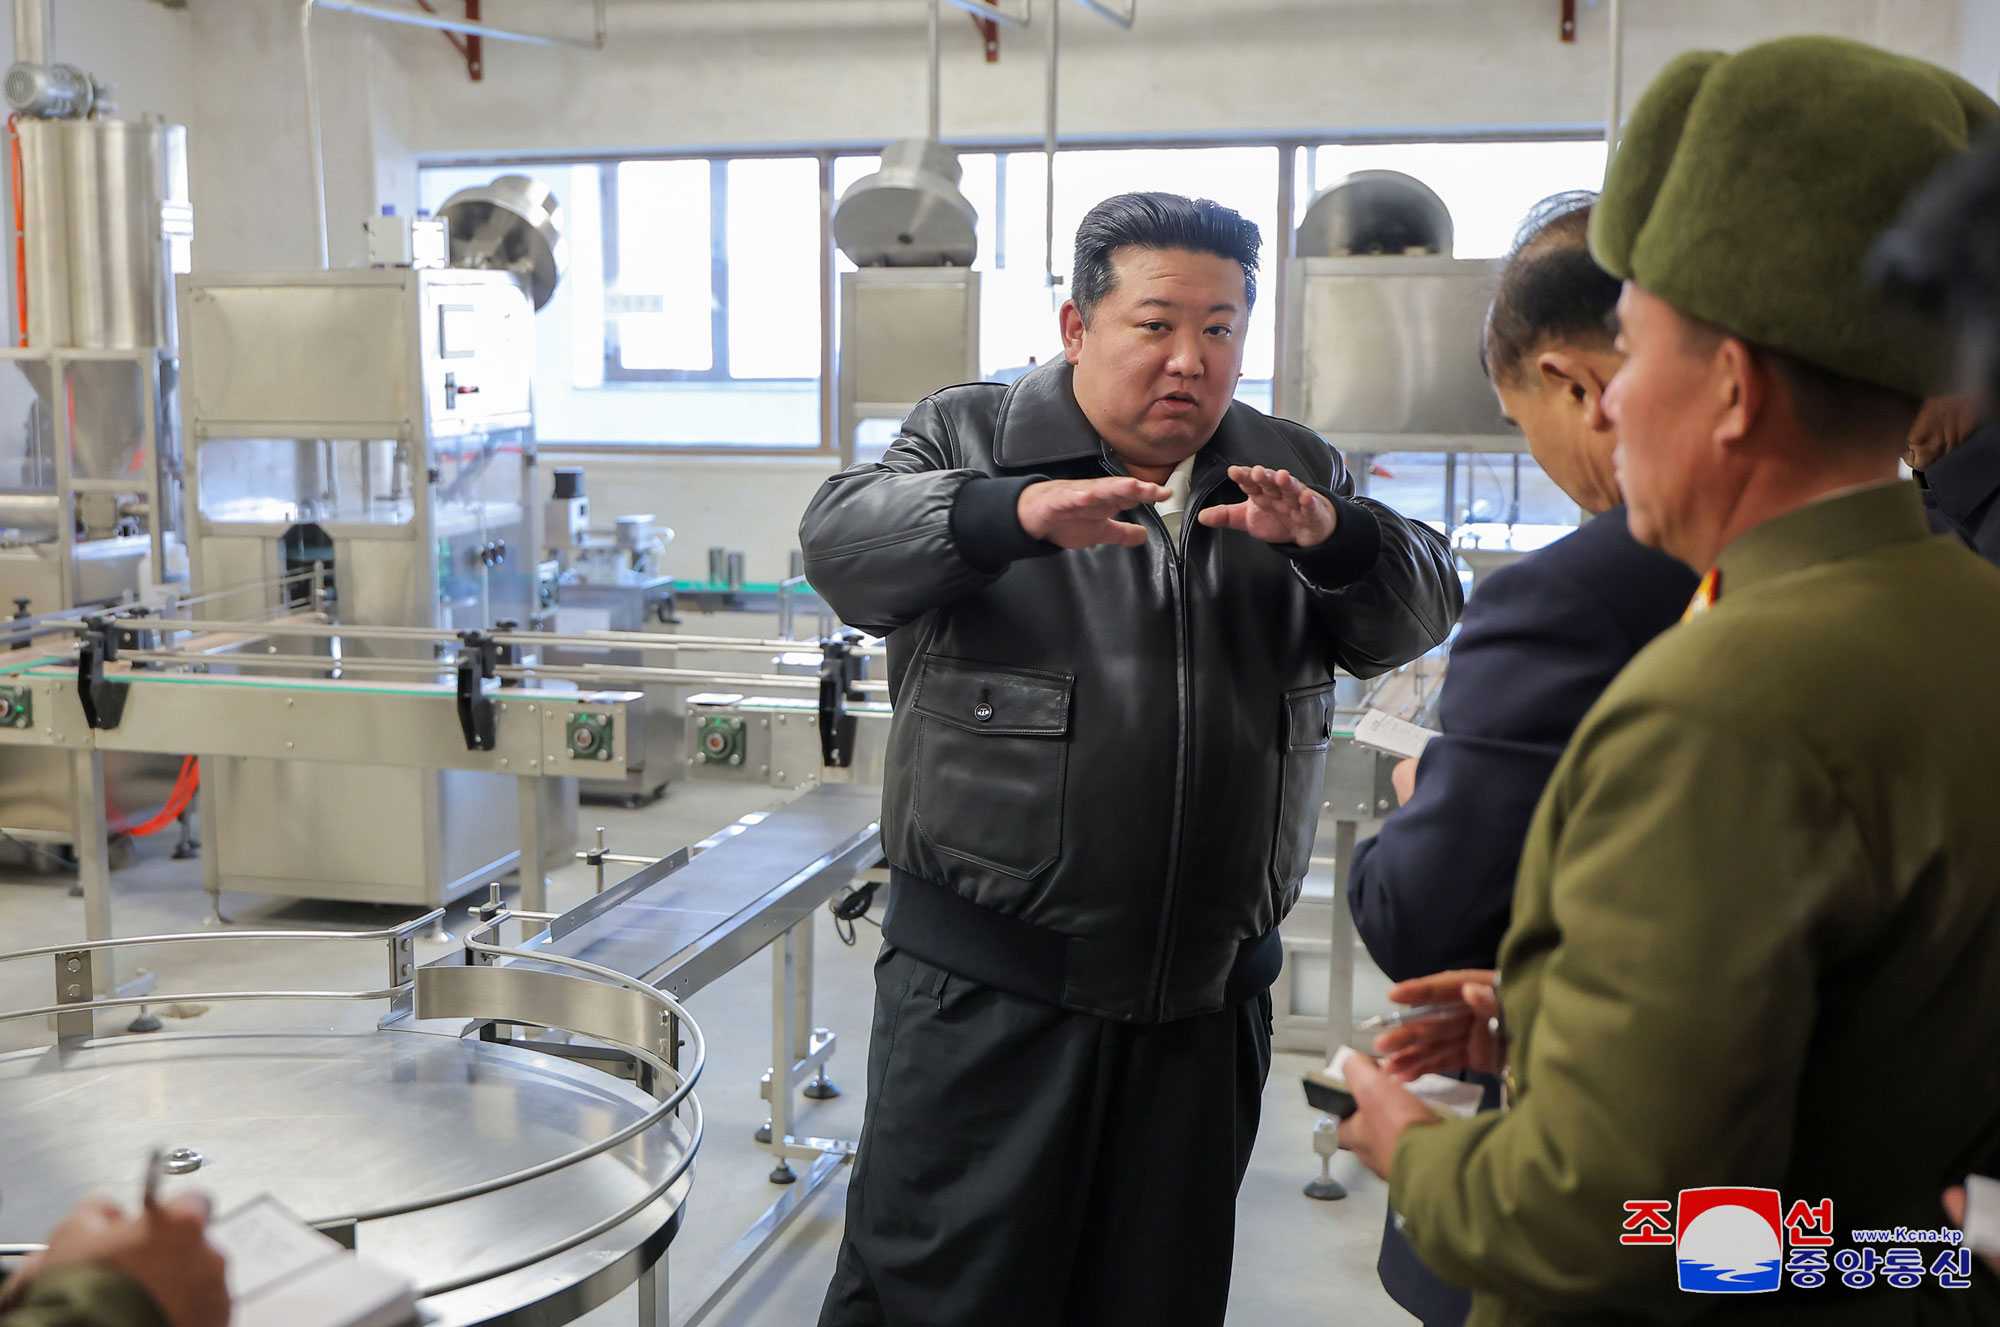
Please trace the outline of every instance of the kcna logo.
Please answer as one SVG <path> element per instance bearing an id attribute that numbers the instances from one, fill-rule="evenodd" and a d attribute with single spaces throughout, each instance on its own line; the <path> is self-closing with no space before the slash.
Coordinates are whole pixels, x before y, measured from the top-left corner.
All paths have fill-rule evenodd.
<path id="1" fill-rule="evenodd" d="M 1681 1291 L 1700 1293 L 1772 1293 L 1780 1288 L 1783 1265 L 1782 1206 L 1779 1191 L 1765 1188 L 1712 1187 L 1681 1190 L 1677 1205 L 1657 1200 L 1625 1204 L 1628 1216 L 1621 1242 L 1629 1244 L 1675 1244 Z"/>

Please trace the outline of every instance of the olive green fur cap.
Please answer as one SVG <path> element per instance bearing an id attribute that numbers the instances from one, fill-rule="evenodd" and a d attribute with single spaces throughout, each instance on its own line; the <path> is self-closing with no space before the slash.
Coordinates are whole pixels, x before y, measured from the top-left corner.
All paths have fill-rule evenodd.
<path id="1" fill-rule="evenodd" d="M 1861 381 L 1921 398 L 1942 387 L 1951 362 L 1943 330 L 1926 328 L 1887 305 L 1864 275 L 1864 258 L 1912 191 L 1939 165 L 1965 148 L 1969 136 L 2000 115 L 1995 103 L 1967 81 L 1930 64 L 1836 37 L 1801 36 L 1772 41 L 1734 54 L 1696 51 L 1679 57 L 1655 79 L 1632 112 L 1591 220 L 1589 246 L 1599 265 L 1687 313 L 1755 343 Z"/>

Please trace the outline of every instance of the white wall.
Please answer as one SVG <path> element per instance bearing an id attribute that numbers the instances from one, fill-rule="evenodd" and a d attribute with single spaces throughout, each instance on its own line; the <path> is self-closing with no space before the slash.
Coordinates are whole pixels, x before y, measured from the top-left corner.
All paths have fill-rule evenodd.
<path id="1" fill-rule="evenodd" d="M 828 144 L 867 147 L 921 130 L 924 115 L 925 9 L 920 0 L 610 0 L 610 49 L 595 53 L 487 42 L 485 81 L 474 85 L 441 35 L 325 12 L 314 19 L 334 264 L 359 260 L 361 221 L 384 203 L 414 208 L 417 162 L 494 155 Z M 1552 0 L 1139 0 L 1140 24 L 1128 34 L 1070 4 L 1063 7 L 1062 126 L 1069 137 L 1329 136 L 1597 126 L 1604 118 L 1606 1 L 1580 0 L 1579 41 L 1560 43 Z M 56 55 L 117 82 L 127 111 L 158 111 L 189 125 L 199 267 L 234 270 L 308 265 L 316 260 L 296 0 L 195 0 L 180 13 L 143 0 L 57 0 Z M 1991 90 L 2000 80 L 2000 0 L 1625 0 L 1627 105 L 1664 62 L 1691 46 L 1733 48 L 1794 31 L 1831 31 L 1957 67 Z M 753 580 L 781 575 L 799 510 L 826 468 L 822 462 L 616 456 L 585 459 L 598 518 L 648 510 L 679 531 L 671 563 L 680 574 L 701 575 L 710 543 L 746 549 Z M 1001 61 L 987 65 L 968 17 L 946 9 L 943 132 L 955 141 L 1037 140 L 1042 129 L 1042 36 L 1003 28 Z M 587 33 L 588 0 L 486 0 L 488 22 Z"/>

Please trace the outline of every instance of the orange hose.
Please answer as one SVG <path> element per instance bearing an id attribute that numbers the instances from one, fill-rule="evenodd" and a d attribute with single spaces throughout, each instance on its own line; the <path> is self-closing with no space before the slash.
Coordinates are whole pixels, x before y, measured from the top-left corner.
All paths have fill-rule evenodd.
<path id="1" fill-rule="evenodd" d="M 15 278 L 19 324 L 18 346 L 28 346 L 28 298 L 25 245 L 25 211 L 23 195 L 24 164 L 17 126 L 18 115 L 10 115 L 7 122 L 11 153 L 11 192 L 14 217 L 15 258 Z"/>
<path id="2" fill-rule="evenodd" d="M 113 832 L 128 834 L 135 837 L 147 836 L 156 833 L 177 821 L 187 807 L 199 785 L 198 759 L 193 756 L 185 756 L 170 797 L 159 811 L 136 826 L 112 826 Z"/>

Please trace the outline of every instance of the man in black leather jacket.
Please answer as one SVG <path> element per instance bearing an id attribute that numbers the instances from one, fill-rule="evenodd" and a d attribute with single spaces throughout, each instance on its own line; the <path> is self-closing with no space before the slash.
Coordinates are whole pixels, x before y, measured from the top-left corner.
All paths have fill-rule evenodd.
<path id="1" fill-rule="evenodd" d="M 870 1054 L 868 1105 L 843 1244 L 821 1324 L 1220 1324 L 1227 1298 L 1235 1192 L 1248 1161 L 1269 1054 L 1269 986 L 1280 966 L 1276 927 L 1296 899 L 1312 848 L 1333 711 L 1333 669 L 1379 674 L 1442 641 L 1462 603 L 1443 537 L 1359 497 L 1338 455 L 1311 431 L 1234 403 L 1260 245 L 1255 227 L 1227 208 L 1158 193 L 1100 203 L 1079 228 L 1073 298 L 1061 311 L 1065 356 L 1012 384 L 953 387 L 922 402 L 882 461 L 834 476 L 813 499 L 800 530 L 810 581 L 846 622 L 888 635 L 894 703 L 882 831 L 892 871 Z"/>

